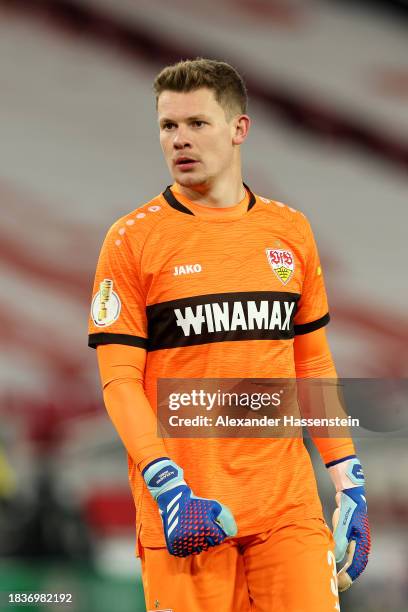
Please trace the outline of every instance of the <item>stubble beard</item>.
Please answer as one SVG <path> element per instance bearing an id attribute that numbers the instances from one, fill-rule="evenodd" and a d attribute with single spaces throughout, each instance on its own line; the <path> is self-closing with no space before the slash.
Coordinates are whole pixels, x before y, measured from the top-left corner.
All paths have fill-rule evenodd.
<path id="1" fill-rule="evenodd" d="M 192 188 L 205 185 L 208 183 L 209 178 L 203 173 L 197 173 L 193 170 L 191 173 L 185 172 L 187 173 L 182 173 L 173 176 L 174 180 L 180 185 L 187 188 Z"/>

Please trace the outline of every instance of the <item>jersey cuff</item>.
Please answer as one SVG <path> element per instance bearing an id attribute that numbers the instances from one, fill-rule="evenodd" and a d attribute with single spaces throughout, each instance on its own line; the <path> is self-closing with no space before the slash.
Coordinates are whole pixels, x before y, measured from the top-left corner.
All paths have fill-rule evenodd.
<path id="1" fill-rule="evenodd" d="M 328 312 L 324 316 L 314 321 L 304 324 L 294 325 L 294 329 L 295 335 L 301 335 L 309 333 L 321 328 L 328 324 L 330 320 L 330 316 Z"/>
<path id="2" fill-rule="evenodd" d="M 327 468 L 332 467 L 340 463 L 357 457 L 356 456 L 355 454 L 351 455 L 348 455 L 339 459 L 326 463 L 325 466 Z"/>
<path id="3" fill-rule="evenodd" d="M 94 333 L 89 335 L 88 340 L 88 346 L 95 349 L 98 345 L 115 344 L 120 344 L 124 345 L 135 346 L 141 348 L 147 349 L 148 343 L 147 338 L 140 337 L 127 334 L 123 334 L 107 333 L 103 332 L 101 333 Z"/>

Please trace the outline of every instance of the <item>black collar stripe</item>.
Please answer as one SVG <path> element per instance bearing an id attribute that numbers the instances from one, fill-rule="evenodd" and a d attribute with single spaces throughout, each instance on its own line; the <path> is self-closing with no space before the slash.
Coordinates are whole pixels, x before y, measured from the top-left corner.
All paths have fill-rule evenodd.
<path id="1" fill-rule="evenodd" d="M 177 210 L 186 214 L 193 215 L 194 217 L 194 213 L 191 211 L 176 199 L 170 188 L 170 186 L 168 186 L 162 195 L 166 200 L 170 206 Z"/>
<path id="2" fill-rule="evenodd" d="M 180 202 L 176 198 L 171 190 L 171 186 L 168 186 L 162 195 L 170 206 L 175 209 L 186 214 L 193 215 L 195 214 Z M 248 211 L 255 205 L 256 199 L 254 195 L 246 184 L 244 182 L 244 186 L 249 194 L 249 202 L 247 210 Z"/>
<path id="3" fill-rule="evenodd" d="M 244 183 L 244 186 L 248 192 L 250 197 L 248 207 L 248 211 L 255 205 L 256 201 L 256 199 L 254 195 L 248 186 Z"/>

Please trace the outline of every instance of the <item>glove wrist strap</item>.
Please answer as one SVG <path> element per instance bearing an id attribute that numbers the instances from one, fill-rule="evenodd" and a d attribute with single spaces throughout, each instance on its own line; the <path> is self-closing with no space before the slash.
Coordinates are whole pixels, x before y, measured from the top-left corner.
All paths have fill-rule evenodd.
<path id="1" fill-rule="evenodd" d="M 158 496 L 181 485 L 187 485 L 183 477 L 183 469 L 168 458 L 162 458 L 164 459 L 157 460 L 146 466 L 142 474 L 148 488 L 154 499 L 157 500 Z"/>
<path id="2" fill-rule="evenodd" d="M 331 478 L 337 492 L 356 487 L 365 485 L 364 474 L 359 459 L 355 457 L 353 458 L 347 458 L 343 461 L 338 462 L 334 462 L 334 464 L 326 464 Z"/>

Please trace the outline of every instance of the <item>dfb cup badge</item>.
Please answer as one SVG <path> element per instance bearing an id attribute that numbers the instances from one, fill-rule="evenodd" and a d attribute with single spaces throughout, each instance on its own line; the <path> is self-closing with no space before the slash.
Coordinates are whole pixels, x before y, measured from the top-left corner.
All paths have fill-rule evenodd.
<path id="1" fill-rule="evenodd" d="M 121 303 L 118 295 L 113 290 L 113 281 L 110 279 L 104 279 L 100 284 L 100 288 L 98 292 L 93 298 L 91 310 L 92 317 L 94 324 L 98 327 L 106 327 L 114 323 L 118 319 L 121 308 Z"/>

